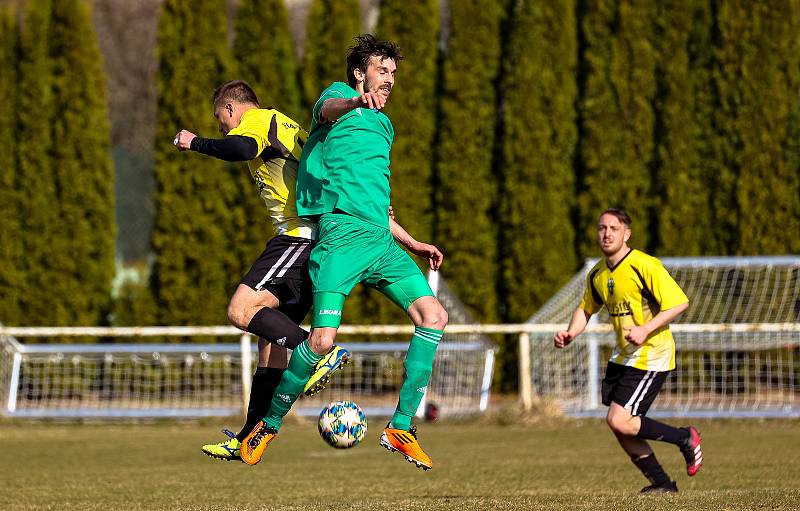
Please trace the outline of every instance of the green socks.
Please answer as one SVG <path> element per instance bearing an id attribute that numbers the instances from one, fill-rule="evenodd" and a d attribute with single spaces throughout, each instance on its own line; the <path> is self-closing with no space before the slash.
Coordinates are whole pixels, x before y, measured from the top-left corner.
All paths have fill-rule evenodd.
<path id="1" fill-rule="evenodd" d="M 404 379 L 400 391 L 398 405 L 390 423 L 393 428 L 407 430 L 411 428 L 411 421 L 416 412 L 427 389 L 437 348 L 444 331 L 417 326 L 410 343 L 404 365 L 405 371 Z"/>
<path id="2" fill-rule="evenodd" d="M 316 364 L 322 357 L 315 354 L 310 348 L 306 339 L 293 351 L 287 368 L 274 392 L 268 414 L 263 419 L 268 427 L 278 430 L 282 424 L 282 420 L 302 392 L 313 371 Z"/>

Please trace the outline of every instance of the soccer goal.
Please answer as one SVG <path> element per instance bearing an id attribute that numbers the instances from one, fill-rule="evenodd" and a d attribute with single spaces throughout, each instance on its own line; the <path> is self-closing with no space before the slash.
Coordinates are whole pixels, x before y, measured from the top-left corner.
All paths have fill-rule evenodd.
<path id="1" fill-rule="evenodd" d="M 250 382 L 257 358 L 255 341 L 232 327 L 143 327 L 139 328 L 4 328 L 10 335 L 0 335 L 0 400 L 0 408 L 4 415 L 18 417 L 188 417 L 239 415 L 246 406 Z M 403 374 L 403 361 L 413 327 L 405 326 L 342 326 L 340 342 L 354 353 L 352 363 L 333 378 L 327 389 L 312 398 L 301 398 L 294 410 L 300 415 L 316 415 L 329 401 L 348 399 L 360 404 L 369 416 L 390 415 L 394 410 Z M 484 333 L 446 333 L 440 344 L 426 398 L 418 413 L 423 414 L 426 404 L 436 405 L 439 417 L 469 416 L 485 410 L 488 403 L 495 350 Z M 440 299 L 450 312 L 451 325 L 473 320 L 446 284 L 433 276 L 430 280 Z M 39 344 L 20 342 L 26 337 L 62 336 L 66 335 L 103 337 L 104 343 L 86 344 Z M 186 338 L 192 336 L 213 336 L 233 341 L 210 344 L 141 342 L 154 338 Z M 387 342 L 358 342 L 359 336 L 377 334 L 386 337 Z"/>
<path id="2" fill-rule="evenodd" d="M 662 258 L 663 263 L 690 299 L 690 308 L 671 326 L 676 342 L 676 371 L 671 375 L 650 411 L 653 416 L 764 417 L 800 417 L 800 256 L 754 257 Z M 553 326 L 564 326 L 581 300 L 587 274 L 597 260 L 591 260 L 528 321 L 532 327 L 526 371 L 533 395 L 557 401 L 567 414 L 574 416 L 592 416 L 606 413 L 600 402 L 600 383 L 615 341 L 605 310 L 593 317 L 585 333 L 564 350 L 556 350 L 552 345 Z"/>

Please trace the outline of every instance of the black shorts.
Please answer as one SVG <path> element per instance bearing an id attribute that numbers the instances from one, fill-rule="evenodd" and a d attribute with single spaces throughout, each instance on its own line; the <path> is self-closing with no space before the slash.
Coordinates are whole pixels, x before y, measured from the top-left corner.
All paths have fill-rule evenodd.
<path id="1" fill-rule="evenodd" d="M 607 366 L 606 374 L 602 382 L 602 403 L 608 407 L 613 402 L 623 407 L 628 408 L 633 416 L 644 416 L 652 404 L 666 379 L 671 371 L 647 371 L 636 368 L 609 362 Z"/>
<path id="2" fill-rule="evenodd" d="M 277 297 L 280 302 L 278 309 L 282 311 L 294 321 L 299 323 L 304 318 L 311 306 L 313 299 L 310 277 L 308 271 L 308 259 L 314 242 L 308 239 L 284 235 L 279 235 L 270 240 L 263 251 L 240 282 L 257 291 L 267 290 Z"/>

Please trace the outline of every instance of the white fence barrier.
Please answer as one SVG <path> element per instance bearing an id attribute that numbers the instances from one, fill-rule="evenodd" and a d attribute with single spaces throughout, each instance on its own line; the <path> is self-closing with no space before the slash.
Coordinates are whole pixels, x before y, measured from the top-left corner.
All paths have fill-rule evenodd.
<path id="1" fill-rule="evenodd" d="M 31 337 L 72 335 L 109 337 L 186 336 L 194 335 L 231 336 L 242 334 L 232 327 L 45 328 L 0 328 L 0 395 L 8 398 L 2 409 L 6 415 L 23 417 L 110 416 L 142 417 L 227 415 L 239 412 L 253 368 L 242 360 L 255 349 L 249 343 L 195 344 L 103 344 L 85 345 L 21 344 L 6 336 Z M 734 324 L 676 324 L 671 327 L 676 336 L 676 368 L 650 411 L 653 416 L 757 417 L 800 417 L 800 323 L 738 323 Z M 523 324 L 515 325 L 454 325 L 447 328 L 448 341 L 440 345 L 427 400 L 439 406 L 442 416 L 461 416 L 482 412 L 488 405 L 495 350 L 476 335 L 485 334 L 513 334 L 519 338 L 520 400 L 529 410 L 537 397 L 554 401 L 570 416 L 595 416 L 604 414 L 599 387 L 613 342 L 610 325 L 592 326 L 564 351 L 552 347 L 552 333 L 564 328 L 563 324 Z M 331 399 L 352 399 L 364 405 L 371 415 L 391 414 L 397 395 L 406 343 L 342 343 L 354 351 L 354 361 L 318 398 L 300 399 L 299 414 L 312 415 Z M 341 332 L 347 335 L 412 335 L 410 326 L 343 326 Z"/>
<path id="2" fill-rule="evenodd" d="M 15 417 L 193 417 L 233 415 L 246 408 L 250 381 L 254 368 L 256 347 L 249 335 L 231 327 L 28 328 L 0 327 L 0 395 L 6 398 L 1 408 L 5 415 Z M 494 362 L 494 349 L 483 336 L 476 336 L 475 330 L 456 325 L 449 329 L 440 345 L 427 394 L 427 402 L 437 405 L 441 417 L 454 417 L 480 413 L 487 408 Z M 356 400 L 371 415 L 389 415 L 393 412 L 402 378 L 403 364 L 407 342 L 342 342 L 354 355 L 352 363 L 333 378 L 327 389 L 312 398 L 301 398 L 296 409 L 300 415 L 316 415 L 327 402 L 340 399 Z M 169 338 L 198 336 L 239 337 L 240 343 L 147 343 L 43 344 L 23 343 L 13 338 L 64 336 L 98 337 L 103 340 L 125 338 Z M 343 336 L 364 335 L 401 335 L 408 339 L 414 331 L 410 326 L 344 326 L 339 330 Z"/>

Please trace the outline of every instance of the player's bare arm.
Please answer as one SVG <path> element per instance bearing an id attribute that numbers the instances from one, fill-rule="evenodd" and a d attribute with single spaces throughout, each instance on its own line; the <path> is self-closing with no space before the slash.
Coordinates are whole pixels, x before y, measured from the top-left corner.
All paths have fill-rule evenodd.
<path id="1" fill-rule="evenodd" d="M 560 349 L 565 347 L 571 343 L 578 335 L 583 332 L 591 315 L 579 306 L 574 312 L 567 329 L 556 333 L 554 337 L 554 346 Z"/>
<path id="2" fill-rule="evenodd" d="M 358 96 L 351 98 L 329 98 L 324 102 L 320 111 L 320 122 L 322 123 L 338 121 L 344 115 L 357 108 L 367 108 L 380 110 L 384 108 L 387 99 L 381 94 L 377 92 L 366 92 Z"/>
<path id="3" fill-rule="evenodd" d="M 638 346 L 642 345 L 653 332 L 669 324 L 682 314 L 688 307 L 688 302 L 687 302 L 665 310 L 661 311 L 657 314 L 649 321 L 642 325 L 631 327 L 623 327 L 623 330 L 626 332 L 625 339 Z"/>
<path id="4" fill-rule="evenodd" d="M 436 246 L 418 241 L 414 238 L 398 223 L 394 219 L 394 214 L 390 207 L 389 217 L 390 229 L 395 240 L 417 256 L 424 258 L 429 262 L 429 265 L 432 270 L 438 270 L 441 266 L 444 257 L 442 253 Z"/>

